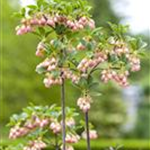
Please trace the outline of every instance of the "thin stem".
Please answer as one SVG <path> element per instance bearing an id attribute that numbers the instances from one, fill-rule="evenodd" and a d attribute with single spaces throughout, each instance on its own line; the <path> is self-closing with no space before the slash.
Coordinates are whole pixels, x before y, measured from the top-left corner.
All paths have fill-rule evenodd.
<path id="1" fill-rule="evenodd" d="M 55 135 L 55 150 L 59 150 L 58 139 L 58 135 L 56 133 Z"/>
<path id="2" fill-rule="evenodd" d="M 88 111 L 87 113 L 86 111 L 85 116 L 86 129 L 87 143 L 87 150 L 91 150 L 90 143 L 89 129 L 89 124 Z"/>
<path id="3" fill-rule="evenodd" d="M 66 116 L 65 109 L 65 85 L 64 78 L 62 77 L 61 93 L 61 99 L 62 113 L 62 150 L 65 150 L 66 148 L 65 138 L 66 136 L 66 129 L 65 120 Z M 62 75 L 63 77 L 63 72 L 62 73 L 61 77 Z"/>

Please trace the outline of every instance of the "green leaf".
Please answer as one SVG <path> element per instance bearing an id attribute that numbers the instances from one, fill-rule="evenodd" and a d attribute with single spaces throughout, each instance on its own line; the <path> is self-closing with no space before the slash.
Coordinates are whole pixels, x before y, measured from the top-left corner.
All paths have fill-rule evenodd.
<path id="1" fill-rule="evenodd" d="M 139 38 L 141 37 L 137 38 L 128 37 L 126 38 L 129 43 L 131 47 L 134 51 L 137 50 L 142 51 L 140 50 L 144 50 L 144 49 L 147 45 L 147 43 L 141 40 L 143 39 Z"/>
<path id="2" fill-rule="evenodd" d="M 26 13 L 26 9 L 24 7 L 21 9 L 21 13 L 23 17 L 24 17 Z"/>
<path id="3" fill-rule="evenodd" d="M 102 96 L 102 93 L 98 92 L 92 92 L 90 93 L 93 97 L 97 97 Z"/>
<path id="4" fill-rule="evenodd" d="M 45 37 L 49 36 L 49 33 L 50 35 L 53 31 L 52 29 L 51 31 L 47 31 L 45 34 Z"/>
<path id="5" fill-rule="evenodd" d="M 124 39 L 124 34 L 127 33 L 127 32 L 129 28 L 129 26 L 128 25 L 114 24 L 110 22 L 108 22 L 108 24 L 111 30 L 112 34 L 118 38 L 119 39 Z"/>
<path id="6" fill-rule="evenodd" d="M 122 55 L 121 56 L 121 60 L 126 63 L 127 63 L 127 60 L 129 59 L 127 59 L 125 54 L 124 54 Z M 115 60 L 115 62 L 116 62 L 116 61 Z"/>
<path id="7" fill-rule="evenodd" d="M 82 41 L 80 41 L 83 46 L 86 46 L 86 41 L 82 39 L 80 40 Z"/>
<path id="8" fill-rule="evenodd" d="M 34 9 L 30 9 L 28 12 L 28 15 L 31 16 L 35 14 L 35 10 Z"/>
<path id="9" fill-rule="evenodd" d="M 39 8 L 44 4 L 44 0 L 37 0 L 37 5 Z"/>
<path id="10" fill-rule="evenodd" d="M 131 47 L 133 50 L 137 50 L 137 43 L 135 38 L 130 38 L 129 41 L 130 39 L 129 43 Z"/>
<path id="11" fill-rule="evenodd" d="M 142 52 L 141 52 L 137 54 L 140 56 L 143 57 L 147 56 L 146 55 L 146 53 Z"/>
<path id="12" fill-rule="evenodd" d="M 108 39 L 108 41 L 111 45 L 112 44 L 115 42 L 115 38 L 112 36 L 111 35 Z"/>
<path id="13" fill-rule="evenodd" d="M 91 52 L 86 52 L 86 55 L 90 58 L 92 58 L 94 55 L 94 53 L 90 51 Z"/>
<path id="14" fill-rule="evenodd" d="M 58 40 L 54 40 L 53 45 L 56 50 L 60 45 L 60 41 Z"/>
<path id="15" fill-rule="evenodd" d="M 87 44 L 87 48 L 88 50 L 92 50 L 93 48 L 93 44 L 91 42 Z"/>
<path id="16" fill-rule="evenodd" d="M 89 84 L 89 88 L 94 89 L 96 88 L 96 90 L 99 86 L 99 82 L 92 82 Z"/>
<path id="17" fill-rule="evenodd" d="M 51 74 L 52 74 L 54 78 L 56 78 L 60 75 L 60 71 L 52 71 Z"/>
<path id="18" fill-rule="evenodd" d="M 89 75 L 87 81 L 88 79 L 88 84 L 92 84 L 93 82 L 93 76 Z"/>
<path id="19" fill-rule="evenodd" d="M 82 90 L 79 84 L 75 84 L 74 82 L 73 86 L 78 89 L 81 90 Z"/>
<path id="20" fill-rule="evenodd" d="M 85 9 L 88 13 L 92 8 L 91 6 L 86 6 Z"/>
<path id="21" fill-rule="evenodd" d="M 37 67 L 36 70 L 37 73 L 41 74 L 47 71 L 46 70 L 46 69 L 42 67 Z"/>
<path id="22" fill-rule="evenodd" d="M 82 77 L 79 82 L 80 87 L 83 89 L 87 89 L 88 88 L 88 84 L 86 79 Z"/>
<path id="23" fill-rule="evenodd" d="M 147 45 L 147 43 L 141 40 L 143 39 L 139 38 L 137 40 L 137 44 L 138 50 L 140 50 L 144 49 Z"/>
<path id="24" fill-rule="evenodd" d="M 22 14 L 18 12 L 14 12 L 12 16 L 13 17 L 22 18 Z"/>
<path id="25" fill-rule="evenodd" d="M 110 60 L 111 62 L 115 62 L 117 59 L 117 58 L 115 54 L 111 54 L 113 55 L 110 55 Z"/>
<path id="26" fill-rule="evenodd" d="M 32 34 L 37 35 L 40 39 L 41 37 L 41 36 L 38 32 L 34 32 L 33 30 Z"/>
<path id="27" fill-rule="evenodd" d="M 67 10 L 68 14 L 70 12 L 72 12 L 72 5 L 68 4 L 67 6 Z"/>
<path id="28" fill-rule="evenodd" d="M 57 25 L 55 29 L 56 33 L 59 35 L 63 34 L 66 30 L 66 27 L 63 25 Z"/>
<path id="29" fill-rule="evenodd" d="M 52 50 L 50 45 L 46 44 L 45 45 L 45 49 L 44 49 L 49 56 L 51 54 L 53 50 Z"/>
<path id="30" fill-rule="evenodd" d="M 28 5 L 27 7 L 31 9 L 37 9 L 37 6 L 35 5 Z"/>
<path id="31" fill-rule="evenodd" d="M 93 30 L 91 34 L 93 35 L 94 34 L 102 30 L 103 28 L 104 27 L 99 27 L 97 28 L 96 28 Z"/>
<path id="32" fill-rule="evenodd" d="M 81 127 L 82 125 L 84 128 L 85 124 L 85 121 L 84 120 L 80 120 Z"/>
<path id="33" fill-rule="evenodd" d="M 45 35 L 45 29 L 42 27 L 38 27 L 38 29 L 41 35 Z"/>
<path id="34" fill-rule="evenodd" d="M 74 58 L 73 57 L 70 61 L 74 66 L 78 66 L 78 61 Z"/>
<path id="35" fill-rule="evenodd" d="M 89 128 L 92 129 L 94 128 L 93 124 L 90 122 L 89 123 Z"/>
<path id="36" fill-rule="evenodd" d="M 12 119 L 17 121 L 19 118 L 20 117 L 16 114 L 15 114 L 11 117 Z"/>
<path id="37" fill-rule="evenodd" d="M 23 119 L 21 120 L 25 120 L 28 116 L 28 114 L 24 112 L 23 112 L 20 117 Z"/>

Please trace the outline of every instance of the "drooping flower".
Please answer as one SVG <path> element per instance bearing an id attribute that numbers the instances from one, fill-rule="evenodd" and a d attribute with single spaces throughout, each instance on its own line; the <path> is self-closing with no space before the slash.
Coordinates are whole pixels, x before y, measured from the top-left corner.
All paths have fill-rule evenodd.
<path id="1" fill-rule="evenodd" d="M 85 97 L 81 97 L 77 100 L 77 104 L 84 113 L 88 112 L 91 107 L 91 104 L 92 100 L 90 96 L 83 96 Z"/>
<path id="2" fill-rule="evenodd" d="M 67 133 L 65 141 L 68 143 L 77 143 L 79 141 L 80 137 L 78 135 L 70 134 L 72 133 L 68 134 Z"/>
<path id="3" fill-rule="evenodd" d="M 97 131 L 95 130 L 91 130 L 90 129 L 89 134 L 90 139 L 97 139 L 98 137 Z M 85 130 L 82 134 L 82 138 L 87 139 L 87 134 Z"/>
<path id="4" fill-rule="evenodd" d="M 53 122 L 50 124 L 50 128 L 53 132 L 54 133 L 56 134 L 61 132 L 61 124 L 57 122 Z"/>

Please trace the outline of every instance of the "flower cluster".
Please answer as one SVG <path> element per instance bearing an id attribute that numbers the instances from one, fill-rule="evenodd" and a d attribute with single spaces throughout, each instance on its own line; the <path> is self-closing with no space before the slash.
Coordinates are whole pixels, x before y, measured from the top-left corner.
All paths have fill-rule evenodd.
<path id="1" fill-rule="evenodd" d="M 124 55 L 129 54 L 129 49 L 127 45 L 124 41 L 116 40 L 118 41 L 112 40 L 113 41 L 109 42 L 110 44 L 114 45 L 113 52 L 112 50 L 112 54 L 117 54 L 115 55 L 121 56 L 122 54 L 126 54 Z"/>
<path id="2" fill-rule="evenodd" d="M 55 121 L 56 122 L 52 122 L 50 125 L 50 129 L 54 132 L 52 133 L 57 134 L 61 132 L 61 124 L 59 122 Z"/>
<path id="3" fill-rule="evenodd" d="M 65 79 L 71 79 L 73 83 L 78 83 L 78 82 L 80 79 L 80 77 L 72 72 L 70 69 L 66 68 L 62 68 L 61 71 L 63 72 L 62 77 Z"/>
<path id="4" fill-rule="evenodd" d="M 95 28 L 95 24 L 94 20 L 91 19 L 84 16 L 80 17 L 79 19 L 71 20 L 66 17 L 66 16 L 58 14 L 53 15 L 53 16 L 45 14 L 37 14 L 31 18 L 23 19 L 22 18 L 21 24 L 23 25 L 16 27 L 17 35 L 21 35 L 26 33 L 34 31 L 36 26 L 44 27 L 45 26 L 49 26 L 53 28 L 54 28 L 59 24 L 63 25 L 67 28 L 71 29 L 73 31 L 78 31 L 85 28 L 87 26 L 92 29 Z"/>
<path id="5" fill-rule="evenodd" d="M 58 65 L 58 60 L 54 57 L 50 58 L 47 58 L 41 63 L 36 67 L 36 71 L 37 70 L 45 69 L 44 70 L 46 76 L 44 80 L 43 81 L 46 87 L 48 88 L 52 86 L 53 85 L 61 85 L 62 83 L 62 79 L 71 79 L 73 83 L 78 83 L 79 79 L 80 79 L 78 75 L 74 74 L 73 73 L 70 69 L 66 68 L 59 68 Z M 53 73 L 56 71 L 57 73 L 57 75 Z"/>
<path id="6" fill-rule="evenodd" d="M 18 26 L 17 25 L 16 30 L 17 33 L 15 34 L 20 35 L 25 34 L 26 33 L 34 31 L 33 30 L 30 25 L 23 25 L 20 27 Z"/>
<path id="7" fill-rule="evenodd" d="M 81 97 L 77 100 L 77 104 L 81 110 L 85 113 L 88 112 L 91 107 L 91 103 L 92 101 L 91 97 L 89 95 L 87 96 Z"/>
<path id="8" fill-rule="evenodd" d="M 38 140 L 34 140 L 36 141 L 31 141 L 29 144 L 29 146 L 26 146 L 22 149 L 25 150 L 41 150 L 47 147 L 46 143 L 42 142 L 44 141 Z"/>
<path id="9" fill-rule="evenodd" d="M 61 85 L 62 83 L 62 78 L 65 79 L 71 79 L 73 83 L 78 83 L 79 79 L 79 77 L 71 72 L 70 70 L 66 69 L 58 69 L 60 73 L 59 76 L 55 77 L 54 75 L 53 77 L 53 74 L 48 73 L 47 72 L 46 77 L 43 82 L 44 82 L 46 88 L 47 87 L 48 88 L 52 86 L 53 85 Z M 63 72 L 62 76 L 61 77 L 61 72 Z M 63 71 L 60 71 L 61 70 Z"/>
<path id="10" fill-rule="evenodd" d="M 77 20 L 74 21 L 68 20 L 67 21 L 65 24 L 66 25 L 71 29 L 74 31 L 77 31 L 82 29 L 87 26 L 88 26 L 92 29 L 95 28 L 95 23 L 93 19 L 90 19 L 84 16 L 82 17 L 81 17 Z"/>
<path id="11" fill-rule="evenodd" d="M 107 56 L 104 52 L 98 51 L 96 51 L 94 55 L 93 61 L 95 61 L 95 63 L 98 63 L 96 64 L 101 63 L 107 60 Z"/>
<path id="12" fill-rule="evenodd" d="M 61 85 L 62 83 L 62 78 L 60 76 L 58 77 L 57 78 L 52 75 L 53 74 L 48 73 L 47 72 L 46 77 L 43 81 L 43 82 L 46 88 L 47 87 L 48 88 L 52 86 L 53 85 Z"/>
<path id="13" fill-rule="evenodd" d="M 116 55 L 121 56 L 123 54 L 128 54 L 129 53 L 129 49 L 126 47 L 116 47 L 113 52 L 115 53 L 113 54 L 118 54 Z"/>
<path id="14" fill-rule="evenodd" d="M 16 126 L 12 128 L 11 129 L 9 135 L 10 140 L 11 139 L 14 139 L 24 136 L 29 133 L 29 129 L 25 127 L 22 127 Z"/>
<path id="15" fill-rule="evenodd" d="M 140 64 L 140 59 L 137 57 L 133 56 L 129 56 L 128 60 L 129 60 L 131 67 L 131 71 L 134 72 L 139 71 L 141 67 Z"/>
<path id="16" fill-rule="evenodd" d="M 105 83 L 106 83 L 110 80 L 113 80 L 117 82 L 118 83 L 120 83 L 118 84 L 122 86 L 125 87 L 129 84 L 127 80 L 127 78 L 129 74 L 130 73 L 128 71 L 123 72 L 125 73 L 118 74 L 116 71 L 109 69 L 105 70 L 104 69 L 101 73 L 102 75 L 101 76 L 101 80 Z"/>
<path id="17" fill-rule="evenodd" d="M 49 118 L 45 118 L 41 119 L 37 117 L 36 116 L 35 123 L 37 126 L 42 128 L 48 125 L 50 122 Z"/>
<path id="18" fill-rule="evenodd" d="M 51 71 L 56 69 L 58 61 L 56 61 L 58 60 L 54 57 L 50 58 L 47 58 L 41 63 L 37 66 L 37 70 L 39 68 L 43 68 L 48 71 Z"/>
<path id="19" fill-rule="evenodd" d="M 115 43 L 116 45 L 114 49 L 113 53 L 119 55 L 117 56 L 122 56 L 120 55 L 125 54 L 126 57 L 129 62 L 129 63 L 131 67 L 131 71 L 134 72 L 139 71 L 141 67 L 140 64 L 140 58 L 139 60 L 138 56 L 136 56 L 129 52 L 131 51 L 129 49 L 124 42 L 116 41 Z"/>
<path id="20" fill-rule="evenodd" d="M 24 124 L 24 127 L 29 128 L 27 129 L 32 130 L 39 126 L 39 123 L 37 121 L 33 120 L 29 120 L 25 122 L 27 123 Z"/>
<path id="21" fill-rule="evenodd" d="M 17 126 L 16 126 L 12 128 L 11 128 L 9 136 L 10 139 L 15 139 L 26 135 L 32 131 L 34 129 L 38 127 L 43 128 L 49 124 L 49 119 L 47 118 L 41 119 L 37 117 L 33 116 L 31 120 L 27 120 L 24 124 L 23 127 Z"/>
<path id="22" fill-rule="evenodd" d="M 107 61 L 107 55 L 102 52 L 95 52 L 94 56 L 93 57 L 93 58 L 88 59 L 90 58 L 83 58 L 77 67 L 77 70 L 78 68 L 81 72 L 86 73 L 88 69 L 88 68 L 92 68 L 105 61 L 106 59 Z"/>
<path id="23" fill-rule="evenodd" d="M 89 134 L 90 139 L 97 139 L 98 137 L 97 131 L 95 130 L 91 130 L 90 129 Z M 87 139 L 87 134 L 85 130 L 82 134 L 82 138 Z"/>
<path id="24" fill-rule="evenodd" d="M 75 122 L 74 118 L 70 117 L 72 118 L 68 118 L 66 121 L 66 125 L 69 127 L 71 127 L 75 126 Z"/>
<path id="25" fill-rule="evenodd" d="M 65 141 L 68 143 L 76 143 L 80 140 L 80 136 L 76 135 L 69 133 L 71 134 L 67 134 L 66 137 Z"/>

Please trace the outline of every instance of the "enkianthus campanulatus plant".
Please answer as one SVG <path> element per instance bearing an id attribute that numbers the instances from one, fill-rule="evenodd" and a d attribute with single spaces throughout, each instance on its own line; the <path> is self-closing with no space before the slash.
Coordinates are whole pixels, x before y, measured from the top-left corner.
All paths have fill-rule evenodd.
<path id="1" fill-rule="evenodd" d="M 43 74 L 43 82 L 46 88 L 56 85 L 60 85 L 61 89 L 60 93 L 61 95 L 62 127 L 61 126 L 62 134 L 62 143 L 61 150 L 70 150 L 66 144 L 66 139 L 69 137 L 66 133 L 66 124 L 65 87 L 65 81 L 68 80 L 81 91 L 81 97 L 77 100 L 77 104 L 83 112 L 85 116 L 85 130 L 83 135 L 87 141 L 87 150 L 90 150 L 90 138 L 97 138 L 97 132 L 90 130 L 88 113 L 91 107 L 91 103 L 94 102 L 92 93 L 93 87 L 97 85 L 101 80 L 104 84 L 111 80 L 117 82 L 120 86 L 125 87 L 129 85 L 128 78 L 131 72 L 139 71 L 141 67 L 140 62 L 140 56 L 143 55 L 143 50 L 146 45 L 140 38 L 131 37 L 127 35 L 128 30 L 128 26 L 118 25 L 109 23 L 109 30 L 101 27 L 95 27 L 95 23 L 89 12 L 91 8 L 86 0 L 67 1 L 63 0 L 37 0 L 35 5 L 30 5 L 22 9 L 16 16 L 21 17 L 20 25 L 16 27 L 16 33 L 19 35 L 30 33 L 37 35 L 40 39 L 35 55 L 40 57 L 42 61 L 41 63 L 37 65 L 36 70 L 39 74 Z M 100 77 L 99 81 L 95 80 L 94 72 L 98 72 Z"/>

